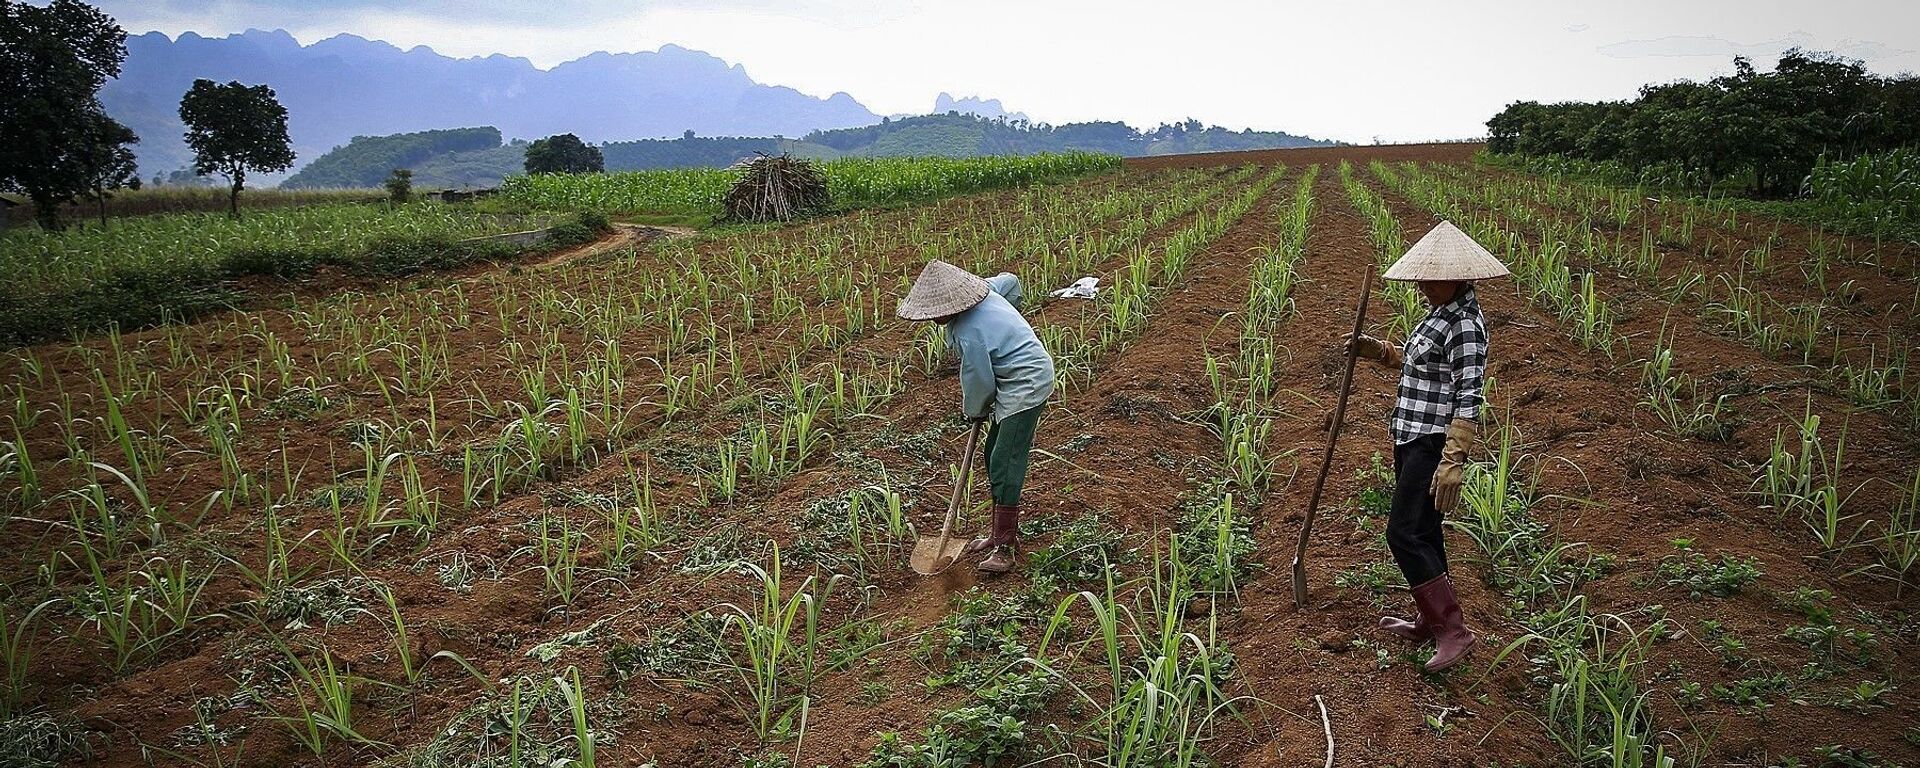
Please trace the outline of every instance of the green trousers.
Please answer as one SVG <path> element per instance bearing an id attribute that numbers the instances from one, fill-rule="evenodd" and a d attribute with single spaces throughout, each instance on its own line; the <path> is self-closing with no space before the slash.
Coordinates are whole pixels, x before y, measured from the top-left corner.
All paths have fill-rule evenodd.
<path id="1" fill-rule="evenodd" d="M 1029 457 L 1040 418 L 1046 406 L 1042 404 L 1002 419 L 988 428 L 984 448 L 994 504 L 1000 506 L 1017 506 L 1020 501 L 1028 466 Z"/>

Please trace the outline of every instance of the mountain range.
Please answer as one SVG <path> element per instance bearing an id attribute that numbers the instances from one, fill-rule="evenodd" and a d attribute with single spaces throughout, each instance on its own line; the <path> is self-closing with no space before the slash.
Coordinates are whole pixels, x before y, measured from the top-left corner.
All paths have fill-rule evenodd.
<path id="1" fill-rule="evenodd" d="M 157 31 L 130 37 L 122 75 L 102 89 L 101 98 L 109 112 L 143 138 L 136 147 L 144 176 L 173 171 L 191 163 L 177 113 L 180 98 L 197 78 L 270 85 L 288 110 L 290 133 L 301 164 L 360 135 L 379 135 L 472 125 L 492 125 L 510 136 L 535 138 L 568 131 L 592 142 L 679 135 L 688 130 L 711 135 L 799 135 L 815 130 L 872 124 L 882 118 L 843 92 L 819 99 L 790 88 L 757 83 L 742 68 L 705 53 L 669 44 L 654 52 L 612 54 L 600 52 L 543 70 L 525 59 L 500 55 L 455 60 L 422 46 L 404 50 L 385 42 L 344 34 L 303 46 L 286 31 L 250 31 L 218 39 L 187 32 L 175 39 Z"/>
<path id="2" fill-rule="evenodd" d="M 966 114 L 971 114 L 986 118 L 1005 118 L 1009 120 L 1025 121 L 1029 119 L 1026 114 L 1019 112 L 1008 112 L 999 99 L 988 99 L 973 97 L 956 98 L 943 91 L 935 98 L 934 114 L 944 114 L 951 111 Z"/>
<path id="3" fill-rule="evenodd" d="M 1077 149 L 1132 155 L 1328 144 L 1282 132 L 1230 131 L 1189 121 L 1144 132 L 1113 121 L 1053 126 L 1031 123 L 1024 113 L 1010 111 L 997 99 L 939 93 L 929 116 L 878 115 L 843 91 L 823 98 L 753 80 L 743 67 L 703 52 L 669 44 L 649 53 L 595 53 L 542 70 L 527 59 L 501 55 L 452 59 L 422 45 L 408 49 L 346 33 L 305 45 L 284 30 L 252 30 L 224 37 L 152 32 L 128 38 L 124 70 L 99 95 L 108 112 L 142 137 L 136 149 L 143 177 L 192 178 L 177 171 L 192 165 L 177 112 L 180 96 L 199 78 L 270 85 L 288 111 L 290 134 L 297 157 L 295 172 L 258 179 L 300 186 L 370 186 L 396 167 L 412 167 L 422 182 L 455 186 L 489 185 L 518 170 L 525 140 L 568 132 L 605 148 L 609 169 L 726 165 L 755 151 L 789 151 L 812 157 L 924 154 L 933 155 L 1020 154 Z"/>
<path id="4" fill-rule="evenodd" d="M 755 153 L 784 153 L 825 160 L 847 157 L 1019 155 L 1081 151 L 1131 156 L 1332 145 L 1332 143 L 1280 132 L 1234 131 L 1193 121 L 1162 125 L 1144 132 L 1120 122 L 1093 122 L 1058 125 L 1036 124 L 1004 116 L 990 119 L 956 109 L 943 113 L 884 119 L 875 125 L 810 132 L 799 139 L 772 137 L 710 137 L 689 135 L 673 138 L 601 143 L 606 171 L 728 166 Z M 364 188 L 378 186 L 396 168 L 412 170 L 415 185 L 424 189 L 472 188 L 498 185 L 504 177 L 522 172 L 528 144 L 523 140 L 505 142 L 499 129 L 490 126 L 368 137 L 362 136 L 319 157 L 281 183 L 284 188 Z"/>

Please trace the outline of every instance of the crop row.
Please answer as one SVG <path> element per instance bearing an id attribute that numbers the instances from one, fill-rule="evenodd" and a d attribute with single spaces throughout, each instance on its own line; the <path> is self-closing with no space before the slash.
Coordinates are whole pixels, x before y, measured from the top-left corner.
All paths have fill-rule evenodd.
<path id="1" fill-rule="evenodd" d="M 1677 305 L 1696 300 L 1709 328 L 1774 357 L 1824 368 L 1825 375 L 1859 407 L 1891 410 L 1909 423 L 1920 423 L 1920 398 L 1911 397 L 1906 371 L 1915 349 L 1906 336 L 1908 323 L 1860 322 L 1853 333 L 1846 333 L 1842 323 L 1850 317 L 1841 307 L 1857 288 L 1850 282 L 1828 285 L 1824 257 L 1817 253 L 1800 265 L 1820 294 L 1812 301 L 1790 302 L 1775 298 L 1751 273 L 1764 274 L 1774 257 L 1766 244 L 1742 253 L 1739 269 L 1709 275 L 1689 266 L 1661 278 L 1662 253 L 1646 238 L 1610 238 L 1590 227 L 1585 219 L 1574 221 L 1556 217 L 1528 203 L 1526 186 L 1461 176 L 1442 168 L 1406 169 L 1407 180 L 1427 185 L 1455 200 L 1498 213 L 1510 222 L 1536 230 L 1545 238 L 1566 245 L 1569 255 L 1617 270 Z"/>
<path id="2" fill-rule="evenodd" d="M 1682 671 L 1677 661 L 1662 672 L 1653 657 L 1659 644 L 1688 636 L 1665 606 L 1603 608 L 1586 594 L 1585 584 L 1612 570 L 1612 558 L 1585 543 L 1560 539 L 1534 509 L 1552 496 L 1540 492 L 1542 471 L 1552 457 L 1528 453 L 1508 412 L 1489 408 L 1489 456 L 1469 465 L 1461 513 L 1448 524 L 1467 537 L 1485 561 L 1488 584 L 1508 596 L 1507 612 L 1526 631 L 1498 650 L 1493 662 L 1531 665 L 1547 733 L 1570 763 L 1665 768 L 1696 758 L 1705 746 L 1675 724 L 1674 715 L 1699 709 L 1707 694 L 1701 682 L 1686 682 L 1666 696 L 1655 684 Z M 1872 550 L 1872 561 L 1837 576 L 1876 575 L 1905 585 L 1920 554 L 1920 534 L 1913 520 L 1920 502 L 1920 474 L 1883 519 L 1869 520 L 1856 495 L 1870 484 L 1846 477 L 1846 428 L 1824 435 L 1810 402 L 1806 416 L 1780 425 L 1766 459 L 1757 465 L 1753 492 L 1786 523 L 1804 522 L 1826 567 L 1841 571 L 1841 557 L 1860 548 Z M 1599 350 L 1628 351 L 1627 338 L 1591 319 L 1606 312 L 1583 308 L 1605 297 L 1584 298 L 1597 275 L 1566 280 L 1564 252 L 1579 250 L 1577 234 L 1549 226 L 1536 228 L 1537 240 L 1520 227 L 1530 219 L 1513 199 L 1455 188 L 1456 175 L 1415 166 L 1374 167 L 1376 177 L 1414 203 L 1458 223 L 1497 251 L 1513 267 L 1521 295 L 1557 318 L 1566 335 Z M 1670 335 L 1662 332 L 1639 362 L 1646 405 L 1679 433 L 1718 440 L 1730 435 L 1724 398 L 1704 394 L 1699 382 L 1679 370 Z M 1676 539 L 1676 553 L 1661 559 L 1648 582 L 1687 588 L 1694 598 L 1732 595 L 1761 576 L 1756 560 L 1723 555 L 1716 561 L 1693 549 L 1693 539 Z M 1792 599 L 1810 618 L 1807 626 L 1789 628 L 1781 637 L 1809 643 L 1817 650 L 1802 679 L 1825 679 L 1844 644 L 1871 648 L 1872 635 L 1844 627 L 1817 605 L 1821 591 L 1802 587 Z M 1713 697 L 1743 705 L 1765 703 L 1741 683 L 1713 686 Z M 1743 648 L 1715 620 L 1703 621 L 1707 637 L 1728 648 Z M 1874 682 L 1861 683 L 1859 697 L 1878 696 Z M 1785 675 L 1766 685 L 1790 686 Z"/>
<path id="3" fill-rule="evenodd" d="M 1553 185 L 1568 188 L 1564 194 L 1613 197 L 1612 208 L 1638 207 L 1638 201 L 1648 201 L 1658 210 L 1676 214 L 1689 208 L 1726 229 L 1758 234 L 1761 228 L 1778 229 L 1777 219 L 1798 219 L 1814 229 L 1814 237 L 1837 239 L 1843 233 L 1873 238 L 1876 252 L 1886 241 L 1911 240 L 1916 236 L 1913 201 L 1915 154 L 1909 149 L 1879 154 L 1867 154 L 1843 161 L 1822 158 L 1805 180 L 1804 199 L 1771 201 L 1748 200 L 1726 195 L 1697 196 L 1677 190 L 1698 185 L 1683 179 L 1636 176 L 1611 163 L 1599 163 L 1560 156 L 1506 157 L 1492 162 L 1542 177 Z"/>
<path id="4" fill-rule="evenodd" d="M 1120 536 L 1092 516 L 1065 524 L 1055 543 L 1031 555 L 1030 587 L 1005 597 L 983 592 L 963 594 L 950 616 L 922 642 L 940 643 L 935 662 L 946 669 L 928 682 L 930 686 L 964 685 L 972 690 L 957 706 L 935 711 L 918 736 L 887 732 L 860 767 L 917 765 L 932 756 L 962 765 L 1042 755 L 1112 764 L 1203 765 L 1210 742 L 1234 714 L 1237 699 L 1225 692 L 1236 673 L 1208 597 L 1233 592 L 1249 568 L 1248 518 L 1237 510 L 1232 492 L 1223 491 L 1188 504 L 1177 531 L 1155 547 L 1139 578 L 1119 576 Z M 1073 319 L 1057 322 L 1051 305 L 1038 326 L 1043 338 L 1076 340 L 1055 354 L 1088 359 L 1081 367 L 1090 374 L 1098 360 L 1127 346 L 1170 292 L 1183 282 L 1195 256 L 1242 218 L 1282 176 L 1279 168 L 1253 178 L 1258 169 L 1245 168 L 1224 178 L 1230 187 L 1247 186 L 1203 205 L 1190 222 L 1155 246 L 1131 248 L 1103 286 L 1103 296 Z M 1066 704 L 1100 714 L 1079 722 L 1051 723 L 1047 715 L 1064 696 Z M 1277 307 L 1263 303 L 1276 297 L 1248 300 L 1273 313 L 1284 313 L 1284 290 Z"/>
<path id="5" fill-rule="evenodd" d="M 814 690 L 827 677 L 848 670 L 847 655 L 832 652 L 832 639 L 877 632 L 875 619 L 860 615 L 867 602 L 854 599 L 850 614 L 824 608 L 875 579 L 873 569 L 912 536 L 902 513 L 901 495 L 887 479 L 901 476 L 885 470 L 874 487 L 819 501 L 794 524 L 797 538 L 788 547 L 765 543 L 753 551 L 730 526 L 712 524 L 678 568 L 706 574 L 737 568 L 750 575 L 751 599 L 726 603 L 659 630 L 658 642 L 706 648 L 690 666 L 644 662 L 636 673 L 696 674 L 717 681 L 740 702 L 754 740 L 765 747 L 793 740 L 796 760 L 806 750 L 805 713 L 821 705 Z M 778 424 L 751 413 L 737 419 L 741 429 L 707 430 L 713 437 L 688 467 L 658 466 L 664 483 L 685 471 L 697 477 L 694 503 L 750 509 L 802 466 L 826 455 L 795 436 L 813 434 L 814 445 L 833 444 L 836 463 L 861 445 L 859 423 L 818 405 L 838 379 L 822 369 L 819 378 L 764 393 L 764 409 Z M 1101 302 L 1118 301 L 1144 311 L 1175 282 L 1203 233 L 1218 232 L 1257 198 L 1256 190 L 1232 196 L 1223 212 L 1202 212 L 1154 244 L 1133 226 L 1092 244 L 1074 243 L 1060 257 L 1059 269 L 1107 276 L 1108 293 L 1092 305 L 1051 302 L 1035 321 L 1042 329 L 1065 325 L 1100 349 L 1117 350 L 1138 328 L 1122 326 Z M 867 765 L 886 765 L 890 755 L 933 750 L 952 755 L 990 756 L 1020 740 L 1020 733 L 997 730 L 1003 720 L 981 720 L 979 706 L 965 706 L 931 716 L 924 744 L 885 734 Z M 561 534 L 536 533 L 536 537 L 577 544 L 533 547 L 556 555 L 539 564 L 551 600 L 566 601 L 563 585 L 595 580 L 596 568 L 566 552 L 609 548 L 618 540 L 643 551 L 671 545 L 643 532 L 631 539 L 621 531 L 653 525 L 620 526 L 607 523 L 554 521 Z M 1004 674 L 1004 681 L 982 685 L 1007 691 L 1002 714 L 1021 719 L 1062 688 L 1060 673 L 1043 670 L 1066 659 L 1048 651 L 1043 647 L 1018 666 L 957 664 L 954 674 Z M 1064 629 L 1066 609 L 1083 597 L 1115 620 L 1109 640 L 1122 659 L 1148 652 L 1156 635 L 1140 632 L 1163 617 L 1139 611 L 1123 601 L 1137 586 L 1113 581 L 1103 599 L 1090 592 L 1064 600 L 1056 623 Z M 934 635 L 954 632 L 945 653 L 968 654 L 967 648 L 1007 648 L 981 642 L 995 631 L 990 624 L 972 624 L 982 603 L 963 603 L 952 628 L 935 628 Z M 1138 718 L 1165 724 L 1213 709 L 1201 698 L 1179 712 L 1137 704 L 1087 735 L 1101 742 Z M 1202 208 L 1248 178 L 1245 172 L 1194 190 L 1186 177 L 1174 212 Z M 908 375 L 927 375 L 946 358 L 936 334 L 917 335 Z M 669 501 L 643 487 L 627 495 L 642 520 L 656 520 Z M 1170 581 L 1162 574 L 1148 587 L 1181 603 L 1190 600 L 1184 576 Z M 1169 735 L 1134 742 L 1133 748 L 1195 749 Z M 1142 217 L 1168 224 L 1183 215 L 1157 207 Z M 1178 678 L 1185 667 L 1218 664 L 1213 654 L 1167 669 Z M 992 268 L 991 256 L 977 255 L 960 261 L 973 269 Z M 906 389 L 898 386 L 873 398 L 876 409 Z M 805 563 L 819 570 L 797 578 L 784 575 Z M 970 727 L 996 728 L 976 738 L 955 732 Z M 1114 668 L 1108 675 L 1130 680 L 1128 669 Z M 427 751 L 462 748 L 436 742 Z M 445 733 L 465 733 L 458 720 Z M 1092 557 L 1072 547 L 1072 558 Z"/>
<path id="6" fill-rule="evenodd" d="M 1507 597 L 1506 610 L 1524 633 L 1493 652 L 1493 667 L 1512 657 L 1532 666 L 1547 736 L 1562 750 L 1569 764 L 1603 764 L 1627 768 L 1672 768 L 1683 747 L 1659 728 L 1647 668 L 1648 647 L 1668 631 L 1665 617 L 1644 611 L 1600 613 L 1591 606 L 1583 586 L 1605 572 L 1611 560 L 1580 543 L 1560 540 L 1532 510 L 1538 500 L 1541 460 L 1522 452 L 1519 430 L 1496 404 L 1484 410 L 1490 440 L 1486 457 L 1469 462 L 1462 489 L 1461 509 L 1448 520 L 1485 562 L 1484 580 Z M 1377 163 L 1370 169 L 1387 187 L 1456 224 L 1493 250 L 1511 269 L 1522 296 L 1558 318 L 1567 335 L 1590 349 L 1611 349 L 1621 343 L 1587 280 L 1576 278 L 1561 255 L 1566 245 L 1544 241 L 1531 243 L 1493 217 L 1464 210 L 1439 186 L 1444 183 L 1411 167 L 1392 168 Z M 1398 228 L 1393 212 L 1377 194 L 1356 180 L 1347 191 L 1378 233 Z"/>
<path id="7" fill-rule="evenodd" d="M 5 460 L 12 502 L 53 524 L 56 556 L 39 590 L 85 620 L 61 626 L 83 647 L 98 647 L 108 672 L 126 671 L 226 621 L 196 602 L 211 584 L 238 581 L 270 603 L 438 542 L 447 521 L 552 474 L 554 466 L 603 462 L 637 426 L 680 423 L 722 399 L 764 401 L 722 436 L 691 480 L 715 504 L 818 459 L 835 422 L 871 410 L 899 391 L 906 363 L 898 354 L 838 361 L 858 351 L 851 343 L 895 324 L 883 299 L 919 252 L 906 246 L 939 219 L 917 213 L 887 217 L 903 228 L 875 230 L 869 217 L 774 238 L 746 237 L 669 246 L 661 258 L 682 268 L 671 276 L 639 253 L 577 268 L 597 290 L 563 294 L 545 281 L 500 279 L 378 298 L 342 296 L 276 317 L 256 313 L 222 323 L 59 351 L 72 364 L 54 368 L 33 352 L 19 356 Z M 944 244 L 980 263 L 996 254 L 1049 248 L 1070 234 L 1100 231 L 1111 218 L 1169 221 L 1168 204 L 1189 210 L 1212 195 L 1188 189 L 1200 174 L 1185 174 L 1164 190 L 1142 190 L 1103 184 L 1021 193 L 979 230 L 960 226 Z M 664 534 L 648 471 L 635 471 L 631 503 L 597 523 L 547 515 L 537 519 L 523 554 L 549 597 L 565 610 L 603 580 L 588 568 L 630 566 Z M 301 670 L 289 722 L 314 746 L 351 736 L 333 727 L 352 705 L 332 694 L 354 679 L 329 653 L 288 655 Z M 233 505 L 267 509 L 265 519 L 244 528 L 251 543 L 207 563 L 174 555 L 169 542 L 199 542 Z M 284 427 L 338 409 L 353 440 L 345 463 L 288 448 Z M 498 346 L 499 361 L 482 386 L 453 363 L 467 345 Z M 1079 273 L 1129 241 L 1112 239 L 1080 247 L 1053 268 Z M 220 479 L 197 503 L 191 488 L 174 488 L 175 466 Z M 406 620 L 395 611 L 388 632 L 405 647 Z M 826 366 L 802 365 L 811 350 L 830 355 Z M 16 627 L 50 615 L 10 612 Z M 416 671 L 432 661 L 395 650 Z M 62 371 L 98 370 L 91 385 Z M 487 385 L 522 393 L 495 401 Z M 214 352 L 223 339 L 239 349 Z"/>
<path id="8" fill-rule="evenodd" d="M 396 206 L 381 204 L 328 204 L 260 211 L 238 221 L 218 214 L 176 214 L 119 219 L 104 227 L 77 228 L 57 233 L 27 230 L 0 237 L 0 345 L 37 341 L 116 324 L 131 327 L 187 318 L 232 305 L 239 298 L 229 282 L 248 275 L 305 276 L 326 265 L 361 274 L 395 275 L 510 255 L 526 247 L 462 241 L 485 235 L 544 228 L 562 220 L 556 216 L 491 215 L 429 203 Z M 552 248 L 592 239 L 605 221 L 585 218 L 579 223 L 555 229 L 540 247 Z"/>
<path id="9" fill-rule="evenodd" d="M 1560 183 L 1527 176 L 1478 173 L 1463 166 L 1436 164 L 1427 169 L 1477 189 L 1496 189 L 1501 197 L 1538 206 L 1540 218 L 1556 211 L 1574 217 L 1580 227 L 1595 231 L 1591 236 L 1614 241 L 1616 249 L 1630 246 L 1640 251 L 1635 266 L 1649 273 L 1660 266 L 1662 247 L 1696 251 L 1701 262 L 1714 263 L 1734 258 L 1739 272 L 1817 291 L 1823 299 L 1854 294 L 1862 275 L 1849 272 L 1848 267 L 1872 267 L 1869 279 L 1887 275 L 1890 268 L 1877 248 L 1861 249 L 1850 239 L 1814 230 L 1804 237 L 1805 258 L 1788 260 L 1778 254 L 1794 243 L 1778 221 L 1754 216 L 1736 224 L 1716 219 L 1714 213 L 1679 200 L 1641 199 L 1636 190 L 1575 183 Z M 1795 267 L 1792 273 L 1780 267 Z"/>
<path id="10" fill-rule="evenodd" d="M 698 542 L 681 566 L 711 573 L 736 565 L 750 575 L 750 599 L 721 604 L 670 629 L 676 645 L 692 642 L 708 650 L 682 672 L 715 681 L 740 703 L 754 741 L 765 747 L 791 741 L 798 760 L 806 747 L 806 714 L 823 703 L 815 698 L 816 685 L 848 667 L 828 638 L 857 636 L 875 623 L 855 613 L 838 615 L 823 608 L 851 587 L 866 583 L 881 553 L 895 550 L 911 533 L 901 524 L 900 494 L 884 487 L 872 497 L 858 491 L 795 524 L 801 535 L 790 547 L 760 547 L 757 555 L 736 539 L 713 561 Z M 1022 664 L 956 664 L 954 675 L 986 675 L 979 688 L 999 691 L 1002 715 L 1025 718 L 1062 689 L 1063 671 L 1047 671 L 1069 660 L 1048 647 L 1065 627 L 1067 610 L 1082 600 L 1110 621 L 1104 640 L 1115 658 L 1152 657 L 1161 639 L 1175 640 L 1152 683 L 1165 686 L 1145 701 L 1123 689 L 1137 674 L 1129 664 L 1105 672 L 1122 689 L 1111 718 L 1088 724 L 1085 735 L 1094 745 L 1117 743 L 1120 750 L 1197 750 L 1190 737 L 1215 710 L 1220 699 L 1207 697 L 1211 682 L 1195 687 L 1192 672 L 1217 668 L 1222 657 L 1211 652 L 1195 660 L 1180 635 L 1154 631 L 1171 617 L 1170 633 L 1184 614 L 1141 611 L 1126 600 L 1137 588 L 1179 607 L 1192 599 L 1182 567 L 1176 560 L 1142 585 L 1118 582 L 1062 600 L 1055 620 L 1046 625 L 1038 648 Z M 765 411 L 782 423 L 777 427 L 751 413 L 739 420 L 742 430 L 708 430 L 717 436 L 691 468 L 707 504 L 753 504 L 810 459 L 825 456 L 788 437 L 815 427 L 800 427 L 828 387 L 801 384 L 767 395 Z M 1121 301 L 1143 310 L 1179 279 L 1192 250 L 1246 209 L 1258 192 L 1237 194 L 1222 212 L 1203 212 L 1153 246 L 1125 233 L 1067 255 L 1062 269 L 1112 276 L 1105 301 Z M 977 704 L 934 714 L 922 744 L 884 735 L 867 765 L 884 765 L 897 754 L 930 752 L 984 759 L 1019 744 L 1020 732 L 1000 730 L 1001 719 L 982 719 Z M 565 600 L 558 585 L 582 582 L 593 569 L 564 553 L 621 539 L 618 526 L 558 522 L 575 533 L 536 536 L 580 544 L 534 548 L 555 553 L 540 560 L 550 599 Z M 1116 324 L 1114 313 L 1095 304 L 1070 315 L 1076 334 L 1110 351 L 1138 330 Z M 968 621 L 978 608 L 961 605 L 952 627 L 937 628 L 935 634 L 953 633 L 945 652 L 971 655 L 966 648 L 1007 650 L 1007 645 L 990 643 L 994 624 Z M 843 451 L 853 447 L 856 424 L 820 409 L 820 439 Z M 1246 177 L 1236 178 L 1184 194 L 1177 209 L 1200 207 Z M 924 368 L 944 358 L 934 334 L 915 345 Z M 639 509 L 659 509 L 662 503 L 642 489 L 631 496 Z M 785 576 L 796 563 L 811 563 L 822 569 L 809 576 Z M 1041 327 L 1052 327 L 1054 310 L 1076 310 L 1070 303 L 1046 308 Z M 962 261 L 975 270 L 993 263 L 978 255 Z M 1105 657 L 1076 643 L 1059 651 Z M 701 541 L 724 541 L 725 527 L 712 529 Z M 1102 689 L 1088 687 L 1086 704 L 1095 704 Z M 589 706 L 581 718 L 603 717 L 608 713 Z M 898 388 L 877 397 L 877 406 L 905 389 Z M 578 739 L 562 748 L 579 757 Z M 1176 690 L 1182 705 L 1167 697 Z M 967 736 L 970 728 L 990 730 Z"/>
<path id="11" fill-rule="evenodd" d="M 683 266 L 678 274 L 658 272 L 589 292 L 565 292 L 541 283 L 509 280 L 478 288 L 458 283 L 439 289 L 396 294 L 379 304 L 348 294 L 287 315 L 285 323 L 252 314 L 212 327 L 177 329 L 125 349 L 115 334 L 106 348 L 75 347 L 83 366 L 100 372 L 95 381 L 48 375 L 33 352 L 24 358 L 34 380 L 19 382 L 15 430 L 31 435 L 47 402 L 54 406 L 59 444 L 68 458 L 91 456 L 99 440 L 133 447 L 123 453 L 127 463 L 180 441 L 175 423 L 206 435 L 225 465 L 255 441 L 221 439 L 273 428 L 244 422 L 311 419 L 320 410 L 353 426 L 354 441 L 382 449 L 422 450 L 455 455 L 469 503 L 552 473 L 558 459 L 579 464 L 591 442 L 615 441 L 648 418 L 672 420 L 758 369 L 812 349 L 832 349 L 873 330 L 891 313 L 884 297 L 895 278 L 864 239 L 881 233 L 824 229 L 797 255 L 745 238 L 711 247 L 688 243 L 667 245 L 658 257 Z M 1045 239 L 1098 224 L 1082 212 L 1116 215 L 1147 203 L 1147 197 L 1131 192 L 1127 204 L 1104 209 L 1068 207 L 1060 221 L 1001 219 L 1000 226 L 1041 224 L 1025 233 Z M 96 429 L 84 403 L 107 399 L 133 422 L 118 438 Z M 474 347 L 493 348 L 493 369 L 508 373 L 479 380 L 456 363 Z M 582 271 L 627 274 L 644 270 L 636 253 Z M 988 228 L 954 245 L 971 249 L 1005 230 Z M 53 387 L 36 398 L 27 393 L 35 382 Z M 210 356 L 207 351 L 228 346 L 239 354 Z M 150 424 L 139 422 L 143 411 L 159 414 Z M 565 439 L 548 437 L 561 424 Z"/>

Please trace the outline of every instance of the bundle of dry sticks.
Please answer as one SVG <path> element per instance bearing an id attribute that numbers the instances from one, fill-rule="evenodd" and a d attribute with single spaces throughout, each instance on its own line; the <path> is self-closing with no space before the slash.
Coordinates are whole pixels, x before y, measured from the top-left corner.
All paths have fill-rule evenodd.
<path id="1" fill-rule="evenodd" d="M 726 218 L 732 221 L 757 222 L 790 220 L 798 216 L 824 209 L 831 202 L 825 174 L 815 162 L 783 154 L 776 156 L 758 152 L 756 157 L 735 165 L 732 169 L 742 174 L 723 200 Z"/>

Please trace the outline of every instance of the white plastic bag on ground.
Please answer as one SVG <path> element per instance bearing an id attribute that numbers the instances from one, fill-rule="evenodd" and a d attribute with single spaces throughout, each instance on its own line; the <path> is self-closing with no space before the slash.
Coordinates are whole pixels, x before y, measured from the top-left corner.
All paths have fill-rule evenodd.
<path id="1" fill-rule="evenodd" d="M 1053 291 L 1048 295 L 1055 298 L 1071 298 L 1092 299 L 1097 296 L 1099 278 L 1089 276 L 1080 278 L 1068 287 Z"/>

